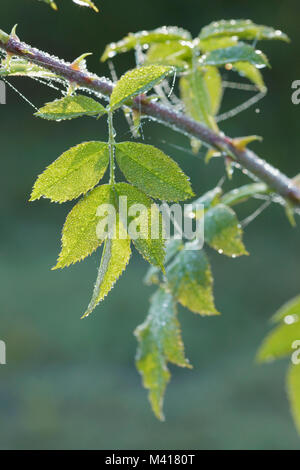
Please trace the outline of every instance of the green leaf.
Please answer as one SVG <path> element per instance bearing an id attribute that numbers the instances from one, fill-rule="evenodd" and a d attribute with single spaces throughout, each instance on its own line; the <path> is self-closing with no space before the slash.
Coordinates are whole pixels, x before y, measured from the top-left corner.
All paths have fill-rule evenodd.
<path id="1" fill-rule="evenodd" d="M 178 201 L 186 199 L 194 195 L 189 181 L 187 177 L 173 160 L 154 146 L 131 142 L 116 143 L 116 158 L 119 166 L 128 181 L 142 190 L 147 194 L 152 197 L 167 201 Z"/>
<path id="2" fill-rule="evenodd" d="M 296 365 L 290 366 L 288 373 L 287 380 L 287 387 L 288 395 L 291 407 L 291 410 L 296 427 L 299 434 L 300 434 L 300 364 Z"/>
<path id="3" fill-rule="evenodd" d="M 258 362 L 266 362 L 281 358 L 287 356 L 292 355 L 293 351 L 292 346 L 295 340 L 300 340 L 300 316 L 293 315 L 295 316 L 289 318 L 286 323 L 282 323 L 278 326 L 274 328 L 271 332 L 264 340 L 258 352 L 257 357 Z"/>
<path id="4" fill-rule="evenodd" d="M 258 194 L 265 194 L 269 192 L 268 186 L 264 183 L 251 183 L 253 184 L 248 184 L 232 190 L 225 194 L 221 199 L 221 203 L 227 205 L 232 206 L 248 200 L 249 198 L 253 197 Z"/>
<path id="5" fill-rule="evenodd" d="M 236 62 L 233 66 L 233 70 L 237 71 L 241 76 L 245 77 L 255 84 L 258 88 L 261 91 L 265 91 L 266 87 L 261 73 L 255 66 L 250 63 L 246 62 Z"/>
<path id="6" fill-rule="evenodd" d="M 124 270 L 125 270 L 131 256 L 130 241 L 125 229 L 118 217 L 114 230 L 113 237 L 105 240 L 100 264 L 92 298 L 90 303 L 85 313 L 82 318 L 87 317 L 104 298 L 113 287 L 115 283 L 121 275 Z"/>
<path id="7" fill-rule="evenodd" d="M 190 250 L 187 243 L 184 249 L 178 254 L 166 270 L 168 284 L 175 298 L 184 306 L 188 308 L 195 313 L 206 315 L 215 315 L 219 313 L 215 308 L 213 297 L 213 280 L 210 266 L 207 258 L 203 250 Z"/>
<path id="8" fill-rule="evenodd" d="M 217 38 L 213 38 L 203 39 L 199 42 L 198 47 L 201 51 L 202 52 L 209 52 L 217 49 L 221 49 L 229 47 L 238 44 L 238 40 L 233 37 L 221 37 Z"/>
<path id="9" fill-rule="evenodd" d="M 181 250 L 185 247 L 184 246 L 182 242 L 182 240 L 173 238 L 169 240 L 168 240 L 166 244 L 165 253 L 164 266 Z M 153 266 L 150 266 L 148 270 L 144 279 L 144 282 L 146 285 L 159 284 L 160 279 L 159 278 L 160 271 L 157 267 Z"/>
<path id="10" fill-rule="evenodd" d="M 55 2 L 52 0 L 41 0 L 39 1 L 43 1 L 43 2 L 48 4 L 55 10 L 57 10 L 57 6 Z"/>
<path id="11" fill-rule="evenodd" d="M 11 57 L 2 61 L 0 67 L 0 76 L 23 76 L 41 78 L 57 78 L 57 75 L 45 69 L 44 68 L 28 62 L 26 60 L 14 57 Z"/>
<path id="12" fill-rule="evenodd" d="M 214 206 L 219 203 L 221 195 L 222 195 L 222 189 L 218 186 L 215 187 L 215 188 L 207 192 L 197 199 L 197 200 L 193 201 L 192 205 L 193 209 L 197 207 L 197 205 L 203 204 L 202 205 L 204 206 L 204 210 L 206 210 L 213 206 Z"/>
<path id="13" fill-rule="evenodd" d="M 237 62 L 248 62 L 252 64 L 258 68 L 262 68 L 270 65 L 269 64 L 267 57 L 260 51 L 245 43 L 240 42 L 236 45 L 225 48 L 219 49 L 214 50 L 202 56 L 199 60 L 200 65 L 224 66 L 229 63 L 233 64 Z"/>
<path id="14" fill-rule="evenodd" d="M 145 64 L 167 65 L 175 67 L 180 71 L 185 69 L 191 67 L 192 57 L 193 55 L 192 48 L 188 45 L 179 41 L 168 41 L 168 42 L 152 44 L 147 52 L 145 60 Z"/>
<path id="15" fill-rule="evenodd" d="M 215 116 L 219 111 L 222 99 L 223 93 L 222 83 L 222 79 L 217 67 L 208 66 L 204 68 L 204 80 L 206 84 L 207 89 L 210 100 L 211 108 L 211 113 Z"/>
<path id="16" fill-rule="evenodd" d="M 146 44 L 159 43 L 176 40 L 180 40 L 187 41 L 191 40 L 191 36 L 189 32 L 180 28 L 176 27 L 171 27 L 163 26 L 165 27 L 158 28 L 152 31 L 143 31 L 135 33 L 136 34 L 131 33 L 120 41 L 116 43 L 112 43 L 106 46 L 106 48 L 101 58 L 101 61 L 105 61 L 109 58 L 113 57 L 117 54 L 126 52 L 135 48 L 138 46 L 142 46 Z"/>
<path id="17" fill-rule="evenodd" d="M 213 110 L 212 101 L 209 92 L 212 88 L 208 89 L 206 78 L 205 80 L 206 71 L 199 67 L 194 70 L 187 75 L 181 77 L 179 85 L 180 87 L 180 95 L 185 107 L 187 114 L 197 121 L 201 122 L 207 125 L 208 127 L 217 131 L 218 128 L 213 116 Z"/>
<path id="18" fill-rule="evenodd" d="M 153 410 L 155 414 L 160 420 L 164 420 L 163 409 L 163 399 L 167 383 L 170 381 L 170 373 L 167 367 L 167 363 L 170 362 L 181 367 L 191 367 L 184 354 L 184 347 L 181 337 L 180 326 L 178 321 L 175 303 L 172 296 L 161 287 L 152 297 L 149 313 L 144 323 L 136 329 L 135 334 L 139 343 L 137 352 L 136 361 L 137 368 L 143 378 L 143 383 L 145 388 L 149 389 L 149 399 Z"/>
<path id="19" fill-rule="evenodd" d="M 94 3 L 90 0 L 73 0 L 73 2 L 81 6 L 84 6 L 92 8 L 95 12 L 99 12 L 99 10 Z"/>
<path id="20" fill-rule="evenodd" d="M 114 185 L 114 190 L 118 197 L 126 197 L 128 211 L 125 215 L 128 219 L 128 223 L 123 220 L 121 215 L 121 220 L 125 226 L 128 226 L 128 232 L 136 248 L 149 263 L 159 267 L 164 271 L 163 262 L 164 262 L 165 252 L 164 247 L 165 243 L 162 216 L 159 212 L 157 205 L 147 196 L 141 191 L 135 187 L 126 183 L 118 183 Z M 152 220 L 158 220 L 158 231 L 152 237 Z M 137 230 L 139 237 L 135 239 L 132 235 L 132 230 Z M 134 215 L 128 212 L 134 208 L 136 210 Z M 134 206 L 138 204 L 143 206 Z"/>
<path id="21" fill-rule="evenodd" d="M 38 199 L 41 197 L 46 197 L 55 202 L 62 202 L 76 198 L 80 195 L 85 193 L 94 187 L 104 175 L 109 161 L 109 157 L 108 144 L 101 142 L 84 142 L 70 149 L 64 153 L 45 170 L 38 178 L 34 186 L 31 196 L 30 201 Z"/>
<path id="22" fill-rule="evenodd" d="M 223 20 L 212 23 L 202 29 L 199 35 L 200 39 L 214 38 L 228 36 L 236 36 L 243 39 L 249 40 L 276 39 L 283 40 L 288 42 L 289 40 L 286 34 L 281 31 L 262 25 L 258 25 L 249 20 L 238 19 L 240 20 Z"/>
<path id="23" fill-rule="evenodd" d="M 93 99 L 89 97 L 82 95 L 76 95 L 72 96 L 67 96 L 65 97 L 46 104 L 45 106 L 39 109 L 35 116 L 45 119 L 50 120 L 55 120 L 57 121 L 71 119 L 83 116 L 100 116 L 106 113 L 105 109 L 100 103 Z"/>
<path id="24" fill-rule="evenodd" d="M 103 185 L 94 189 L 77 203 L 67 216 L 63 229 L 62 238 L 62 249 L 58 259 L 57 265 L 53 269 L 63 268 L 77 262 L 82 260 L 93 252 L 102 244 L 104 237 L 100 238 L 96 231 L 97 225 L 100 219 L 97 215 L 97 209 L 102 204 L 114 204 L 114 196 L 111 185 Z"/>
<path id="25" fill-rule="evenodd" d="M 117 83 L 112 92 L 110 100 L 110 106 L 111 110 L 114 110 L 121 106 L 125 102 L 137 95 L 144 93 L 160 82 L 171 73 L 173 72 L 173 68 L 166 66 L 151 65 L 137 68 L 124 74 Z"/>
<path id="26" fill-rule="evenodd" d="M 300 295 L 299 295 L 285 303 L 274 315 L 272 318 L 272 322 L 276 323 L 279 322 L 283 321 L 286 317 L 293 317 L 293 319 L 295 315 L 300 317 Z"/>
<path id="27" fill-rule="evenodd" d="M 247 252 L 242 241 L 242 231 L 235 213 L 231 208 L 222 204 L 218 204 L 210 209 L 205 213 L 204 228 L 204 232 L 205 240 L 209 245 L 220 253 L 234 257 L 247 254 Z"/>

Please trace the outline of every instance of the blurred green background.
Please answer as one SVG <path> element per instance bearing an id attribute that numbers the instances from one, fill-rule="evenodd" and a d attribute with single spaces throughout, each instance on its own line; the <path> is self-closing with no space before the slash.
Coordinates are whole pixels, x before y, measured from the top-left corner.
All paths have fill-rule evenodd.
<path id="1" fill-rule="evenodd" d="M 7 365 L 0 368 L 0 449 L 300 449 L 300 442 L 291 419 L 284 388 L 287 361 L 261 366 L 254 364 L 255 351 L 269 328 L 268 318 L 286 300 L 299 293 L 299 228 L 291 229 L 280 206 L 270 208 L 247 227 L 244 240 L 251 256 L 235 261 L 209 252 L 215 277 L 216 305 L 223 315 L 218 318 L 202 318 L 180 308 L 180 318 L 187 355 L 195 367 L 192 371 L 172 368 L 173 377 L 167 391 L 165 406 L 167 421 L 161 424 L 153 416 L 134 364 L 136 343 L 132 330 L 145 319 L 152 290 L 141 283 L 147 266 L 136 254 L 114 290 L 92 316 L 81 322 L 80 317 L 89 300 L 98 264 L 99 252 L 84 262 L 62 271 L 51 271 L 60 248 L 60 230 L 72 203 L 57 205 L 44 200 L 29 204 L 28 199 L 35 178 L 48 164 L 69 147 L 88 139 L 104 139 L 106 135 L 105 123 L 90 119 L 76 120 L 58 124 L 35 119 L 32 108 L 8 88 L 7 106 L 1 106 L 1 149 L 0 338 L 7 343 Z M 299 172 L 299 131 L 300 107 L 291 104 L 291 82 L 300 78 L 299 61 L 300 45 L 299 0 L 263 0 L 257 1 L 203 0 L 99 1 L 101 11 L 98 15 L 67 0 L 59 0 L 59 13 L 37 0 L 13 0 L 0 3 L 1 28 L 8 32 L 18 22 L 18 35 L 28 43 L 70 60 L 87 51 L 95 53 L 88 61 L 89 69 L 108 76 L 107 64 L 99 64 L 99 57 L 107 43 L 118 39 L 130 32 L 166 25 L 179 25 L 197 35 L 202 26 L 216 19 L 246 18 L 284 30 L 292 38 L 292 44 L 261 42 L 272 63 L 272 69 L 264 73 L 269 92 L 262 102 L 221 126 L 231 136 L 258 134 L 265 140 L 254 147 L 260 154 L 292 176 Z M 146 123 L 144 127 L 145 141 L 157 145 L 174 157 L 191 177 L 194 188 L 199 194 L 211 188 L 224 173 L 223 163 L 217 160 L 208 166 L 189 154 L 189 140 L 157 124 Z M 55 91 L 28 79 L 14 78 L 9 80 L 37 106 L 56 97 Z M 223 111 L 247 99 L 248 94 L 228 91 Z M 128 54 L 116 58 L 115 64 L 119 75 L 133 64 L 133 56 Z M 255 209 L 257 201 L 239 207 L 239 215 L 242 219 Z M 117 124 L 120 139 L 129 139 L 128 130 L 121 116 Z M 246 176 L 236 175 L 233 184 L 247 181 Z M 183 147 L 179 151 L 164 141 Z"/>

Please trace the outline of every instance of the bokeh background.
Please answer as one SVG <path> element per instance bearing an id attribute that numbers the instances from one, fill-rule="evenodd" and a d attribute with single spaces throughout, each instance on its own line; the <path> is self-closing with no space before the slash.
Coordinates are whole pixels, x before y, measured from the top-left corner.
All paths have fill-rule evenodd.
<path id="1" fill-rule="evenodd" d="M 161 424 L 154 418 L 134 365 L 136 342 L 132 332 L 146 317 L 151 289 L 141 282 L 147 266 L 136 254 L 114 290 L 89 319 L 81 322 L 80 317 L 89 300 L 99 260 L 99 252 L 85 261 L 65 270 L 51 272 L 60 248 L 60 229 L 73 203 L 52 204 L 45 200 L 28 204 L 28 198 L 35 178 L 52 161 L 69 147 L 89 139 L 106 139 L 105 123 L 91 119 L 76 120 L 64 123 L 50 123 L 33 117 L 34 110 L 9 88 L 6 106 L 0 106 L 1 125 L 0 244 L 0 338 L 7 342 L 7 366 L 0 366 L 0 448 L 8 449 L 300 449 L 300 442 L 290 416 L 284 385 L 287 361 L 261 366 L 254 363 L 255 352 L 269 328 L 268 319 L 281 304 L 300 292 L 299 228 L 291 229 L 280 206 L 270 208 L 249 225 L 245 233 L 245 243 L 252 256 L 234 260 L 209 252 L 215 277 L 216 305 L 223 315 L 218 318 L 201 318 L 182 308 L 180 314 L 186 353 L 194 366 L 192 371 L 171 367 L 173 377 L 167 391 L 165 406 L 167 421 Z M 89 69 L 108 76 L 107 65 L 98 62 L 106 43 L 119 39 L 130 32 L 166 25 L 179 25 L 197 35 L 202 26 L 216 19 L 246 18 L 284 30 L 293 39 L 290 45 L 277 42 L 260 44 L 271 60 L 272 68 L 264 73 L 270 93 L 258 105 L 223 124 L 221 128 L 231 136 L 254 134 L 264 135 L 264 141 L 253 146 L 260 154 L 292 176 L 299 172 L 299 133 L 300 107 L 291 104 L 291 82 L 300 78 L 299 61 L 300 46 L 299 5 L 298 0 L 265 0 L 255 1 L 203 0 L 99 1 L 101 13 L 97 15 L 66 0 L 59 0 L 59 13 L 37 0 L 13 0 L 0 3 L 1 28 L 7 31 L 17 22 L 19 37 L 31 44 L 70 60 L 87 51 L 95 53 L 88 61 Z M 198 194 L 210 189 L 224 173 L 223 163 L 217 160 L 208 165 L 189 154 L 189 140 L 157 124 L 147 123 L 144 127 L 145 141 L 157 145 L 175 158 L 189 175 Z M 57 97 L 54 91 L 28 79 L 16 78 L 9 81 L 37 106 Z M 246 92 L 227 92 L 223 111 L 249 98 Z M 133 55 L 125 54 L 114 60 L 118 75 L 133 65 Z M 242 220 L 258 206 L 256 201 L 237 209 Z M 129 139 L 128 130 L 121 116 L 117 124 L 119 139 Z M 237 173 L 232 184 L 247 182 L 245 177 Z"/>

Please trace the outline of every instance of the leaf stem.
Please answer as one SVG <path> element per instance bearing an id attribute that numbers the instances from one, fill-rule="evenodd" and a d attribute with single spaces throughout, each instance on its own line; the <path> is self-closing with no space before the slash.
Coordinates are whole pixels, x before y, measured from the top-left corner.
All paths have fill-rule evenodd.
<path id="1" fill-rule="evenodd" d="M 137 96 L 132 103 L 132 107 L 138 110 L 143 114 L 190 137 L 194 137 L 204 142 L 209 146 L 228 154 L 244 168 L 251 172 L 272 189 L 283 197 L 291 202 L 296 207 L 300 208 L 300 188 L 295 185 L 292 180 L 247 148 L 241 150 L 235 145 L 234 140 L 222 134 L 210 129 L 204 125 L 195 121 L 184 114 L 178 112 L 172 108 L 156 102 L 150 101 L 144 96 Z M 32 63 L 37 64 L 69 81 L 75 82 L 82 87 L 91 89 L 108 97 L 112 92 L 114 84 L 106 79 L 82 70 L 73 70 L 72 64 L 62 61 L 24 43 L 19 40 L 14 36 L 8 37 L 4 32 L 0 30 L 0 48 L 12 54 L 23 58 Z"/>
<path id="2" fill-rule="evenodd" d="M 108 140 L 109 148 L 110 168 L 110 178 L 109 183 L 113 185 L 114 185 L 115 181 L 114 169 L 115 169 L 114 155 L 115 151 L 115 133 L 113 125 L 113 114 L 110 110 L 108 113 L 108 121 L 109 141 Z"/>

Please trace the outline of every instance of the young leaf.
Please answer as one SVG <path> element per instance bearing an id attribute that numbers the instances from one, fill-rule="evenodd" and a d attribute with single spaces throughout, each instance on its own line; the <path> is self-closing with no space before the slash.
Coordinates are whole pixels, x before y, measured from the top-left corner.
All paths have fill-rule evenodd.
<path id="1" fill-rule="evenodd" d="M 235 189 L 230 191 L 224 195 L 221 199 L 221 203 L 227 205 L 232 206 L 241 202 L 246 201 L 250 198 L 258 194 L 265 194 L 270 191 L 268 187 L 265 183 L 253 183 L 251 184 L 247 184 Z"/>
<path id="2" fill-rule="evenodd" d="M 137 352 L 136 361 L 137 368 L 143 378 L 143 383 L 145 388 L 149 389 L 149 399 L 153 410 L 155 414 L 160 420 L 164 420 L 163 409 L 163 399 L 167 383 L 170 381 L 170 373 L 167 367 L 167 363 L 170 362 L 181 367 L 191 367 L 184 354 L 184 347 L 181 337 L 180 326 L 177 317 L 176 306 L 172 296 L 165 289 L 161 288 L 152 296 L 149 313 L 144 323 L 136 329 L 135 334 L 139 343 Z"/>
<path id="3" fill-rule="evenodd" d="M 136 248 L 149 263 L 160 268 L 164 271 L 163 265 L 165 254 L 164 248 L 165 242 L 164 236 L 163 223 L 161 215 L 156 204 L 141 191 L 133 186 L 126 183 L 118 183 L 114 185 L 114 190 L 118 197 L 126 197 L 127 206 L 128 210 L 127 214 L 120 214 L 121 220 L 125 226 L 128 226 L 128 232 Z M 152 220 L 158 220 L 158 229 L 152 237 Z M 136 231 L 137 236 L 132 236 L 132 231 Z M 124 217 L 128 219 L 125 224 Z"/>
<path id="4" fill-rule="evenodd" d="M 291 407 L 291 409 L 294 421 L 299 434 L 300 434 L 300 364 L 290 366 L 288 373 L 287 380 L 287 387 L 288 395 Z"/>
<path id="5" fill-rule="evenodd" d="M 113 57 L 117 54 L 126 52 L 140 46 L 147 44 L 159 43 L 163 43 L 168 41 L 179 40 L 187 41 L 191 40 L 191 36 L 189 32 L 180 28 L 176 27 L 171 27 L 163 26 L 165 27 L 158 28 L 152 31 L 143 31 L 135 33 L 136 34 L 131 33 L 120 41 L 116 43 L 112 43 L 106 46 L 106 48 L 101 58 L 101 61 L 105 61 L 109 58 Z"/>
<path id="6" fill-rule="evenodd" d="M 286 34 L 281 31 L 262 25 L 258 25 L 249 20 L 223 20 L 212 23 L 202 29 L 199 35 L 200 40 L 230 36 L 236 36 L 236 37 L 248 40 L 277 39 L 288 42 L 289 40 Z"/>
<path id="7" fill-rule="evenodd" d="M 92 298 L 88 307 L 82 318 L 87 317 L 104 298 L 113 287 L 115 283 L 121 275 L 124 270 L 125 270 L 131 256 L 130 241 L 125 229 L 118 217 L 114 230 L 113 237 L 105 239 L 102 256 Z"/>
<path id="8" fill-rule="evenodd" d="M 180 95 L 185 107 L 187 114 L 191 116 L 194 119 L 205 124 L 209 127 L 217 131 L 218 128 L 213 116 L 213 109 L 211 97 L 209 93 L 213 88 L 208 88 L 205 76 L 207 72 L 200 68 L 196 68 L 187 75 L 180 78 Z"/>
<path id="9" fill-rule="evenodd" d="M 173 67 L 165 66 L 151 65 L 137 68 L 124 74 L 117 83 L 112 92 L 110 100 L 110 107 L 112 111 L 116 109 L 129 99 L 147 91 L 160 82 L 173 71 Z"/>
<path id="10" fill-rule="evenodd" d="M 255 84 L 261 92 L 262 91 L 266 91 L 266 87 L 261 73 L 256 67 L 250 63 L 246 62 L 236 62 L 233 66 L 233 70 L 237 71 L 241 76 L 245 77 Z"/>
<path id="11" fill-rule="evenodd" d="M 272 318 L 272 322 L 276 323 L 280 322 L 286 318 L 287 316 L 291 321 L 291 319 L 295 319 L 295 315 L 296 317 L 297 315 L 300 320 L 300 295 L 299 295 L 285 303 L 273 316 Z"/>
<path id="12" fill-rule="evenodd" d="M 231 208 L 222 204 L 219 204 L 209 209 L 205 214 L 204 227 L 205 240 L 209 245 L 220 253 L 230 256 L 239 256 L 247 254 L 247 252 L 242 241 L 242 231 L 235 213 Z"/>
<path id="13" fill-rule="evenodd" d="M 35 116 L 45 119 L 50 120 L 54 120 L 58 121 L 71 119 L 83 116 L 100 116 L 106 113 L 106 109 L 97 101 L 89 97 L 82 95 L 75 95 L 73 96 L 67 96 L 49 103 L 48 103 L 43 107 L 39 109 Z"/>
<path id="14" fill-rule="evenodd" d="M 62 249 L 58 259 L 57 264 L 53 269 L 63 268 L 82 260 L 93 252 L 102 244 L 104 237 L 100 238 L 96 231 L 98 223 L 100 219 L 97 215 L 97 209 L 102 204 L 110 204 L 114 205 L 114 196 L 113 191 L 110 185 L 103 185 L 94 189 L 77 203 L 67 216 L 63 229 L 62 238 Z"/>
<path id="15" fill-rule="evenodd" d="M 237 62 L 248 62 L 252 64 L 258 68 L 262 68 L 270 65 L 269 64 L 267 57 L 260 51 L 245 43 L 240 42 L 236 45 L 225 48 L 219 49 L 214 50 L 202 56 L 199 60 L 200 65 L 224 66 L 229 63 L 233 64 Z"/>
<path id="16" fill-rule="evenodd" d="M 116 143 L 116 158 L 119 166 L 128 181 L 142 190 L 147 194 L 152 197 L 167 201 L 175 201 L 184 200 L 192 196 L 193 192 L 189 181 L 187 177 L 173 160 L 154 146 L 131 142 Z"/>
<path id="17" fill-rule="evenodd" d="M 64 153 L 45 170 L 38 178 L 33 189 L 30 200 L 31 201 L 44 197 L 56 202 L 62 202 L 76 198 L 80 195 L 85 193 L 94 187 L 104 175 L 109 161 L 109 157 L 108 144 L 101 142 L 84 142 L 70 149 Z"/>
<path id="18" fill-rule="evenodd" d="M 23 76 L 41 78 L 54 78 L 58 76 L 42 67 L 41 67 L 19 58 L 11 57 L 8 64 L 6 59 L 1 62 L 0 69 L 0 76 Z"/>
<path id="19" fill-rule="evenodd" d="M 291 355 L 293 352 L 293 348 L 292 346 L 295 341 L 300 339 L 300 316 L 295 315 L 288 320 L 284 323 L 282 323 L 271 331 L 271 332 L 264 340 L 258 352 L 257 357 L 258 362 L 266 362 L 270 361 L 287 356 Z"/>
<path id="20" fill-rule="evenodd" d="M 168 41 L 168 42 L 152 44 L 147 52 L 145 60 L 145 64 L 166 65 L 175 67 L 180 71 L 191 67 L 192 57 L 193 53 L 191 47 L 179 41 Z"/>
<path id="21" fill-rule="evenodd" d="M 168 284 L 175 298 L 184 306 L 188 308 L 195 313 L 203 315 L 215 315 L 219 313 L 216 309 L 214 305 L 212 288 L 213 286 L 213 280 L 210 266 L 207 258 L 203 250 L 189 250 L 187 244 L 184 249 L 178 254 L 170 265 L 166 268 L 166 273 Z"/>

